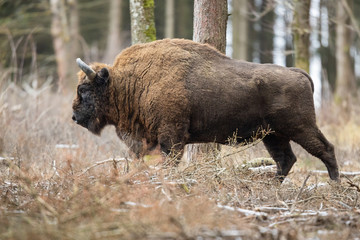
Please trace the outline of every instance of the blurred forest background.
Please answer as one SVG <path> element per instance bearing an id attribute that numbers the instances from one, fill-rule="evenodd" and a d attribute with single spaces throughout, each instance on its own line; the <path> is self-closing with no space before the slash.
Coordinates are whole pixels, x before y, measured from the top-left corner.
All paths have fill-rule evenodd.
<path id="1" fill-rule="evenodd" d="M 360 0 L 227 0 L 228 14 L 226 54 L 231 57 L 259 63 L 273 63 L 285 66 L 298 66 L 309 72 L 315 83 L 315 100 L 317 105 L 334 100 L 347 108 L 349 100 L 356 96 L 360 83 L 360 29 L 360 16 L 355 13 L 360 11 Z M 112 63 L 116 55 L 123 49 L 131 45 L 130 0 L 31 0 L 0 0 L 0 62 L 1 82 L 14 82 L 20 85 L 26 84 L 36 88 L 45 83 L 52 83 L 55 89 L 64 90 L 73 88 L 76 83 L 75 74 L 78 70 L 74 60 L 79 56 L 88 62 L 96 61 Z M 155 0 L 154 13 L 157 39 L 168 38 L 193 38 L 193 20 L 194 0 Z"/>

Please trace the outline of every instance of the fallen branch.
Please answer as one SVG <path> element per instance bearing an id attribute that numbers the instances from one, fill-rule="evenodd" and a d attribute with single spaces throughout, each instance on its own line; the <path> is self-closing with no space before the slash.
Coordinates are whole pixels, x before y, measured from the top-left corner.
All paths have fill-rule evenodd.
<path id="1" fill-rule="evenodd" d="M 236 211 L 242 213 L 246 216 L 248 216 L 267 217 L 268 215 L 267 213 L 263 212 L 254 211 L 246 209 L 242 209 L 237 207 L 232 207 L 224 205 L 218 204 L 217 203 L 217 207 L 228 210 L 232 211 Z"/>
<path id="2" fill-rule="evenodd" d="M 360 187 L 352 182 L 353 181 L 348 180 L 347 183 L 351 186 L 349 187 L 354 187 L 358 193 L 359 191 L 360 193 Z"/>
<path id="3" fill-rule="evenodd" d="M 360 175 L 360 174 L 359 170 L 358 172 L 352 172 L 340 171 L 340 177 L 341 175 L 346 176 L 353 176 Z M 311 173 L 324 174 L 328 174 L 328 171 L 322 170 L 314 170 L 310 172 L 313 172 Z"/>
<path id="4" fill-rule="evenodd" d="M 268 165 L 270 166 L 265 166 L 253 167 L 249 167 L 248 170 L 250 170 L 254 172 L 275 172 L 276 170 L 276 166 L 274 165 Z"/>
<path id="5" fill-rule="evenodd" d="M 272 207 L 262 206 L 258 206 L 260 207 L 256 207 L 255 210 L 257 210 L 265 212 L 265 211 L 268 212 L 275 212 L 288 211 L 288 208 L 280 207 Z"/>
<path id="6" fill-rule="evenodd" d="M 305 179 L 302 185 L 302 186 L 299 191 L 296 197 L 292 206 L 291 207 L 290 213 L 294 213 L 293 212 L 295 209 L 296 204 L 298 201 L 298 200 L 306 185 L 306 183 L 311 175 L 311 173 L 309 173 Z"/>
<path id="7" fill-rule="evenodd" d="M 116 164 L 123 161 L 132 161 L 131 159 L 123 158 L 111 158 L 101 161 L 99 161 L 90 166 L 85 169 L 79 174 L 78 173 L 78 177 L 81 176 L 87 172 L 91 169 L 97 166 L 107 163 L 112 162 L 110 163 L 114 163 Z"/>

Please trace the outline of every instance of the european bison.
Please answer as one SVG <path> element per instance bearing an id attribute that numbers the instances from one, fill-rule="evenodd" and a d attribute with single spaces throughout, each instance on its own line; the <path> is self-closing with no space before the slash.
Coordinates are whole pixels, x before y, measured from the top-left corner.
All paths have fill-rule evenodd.
<path id="1" fill-rule="evenodd" d="M 143 138 L 149 151 L 160 143 L 160 149 L 167 155 L 171 149 L 181 152 L 186 144 L 195 143 L 215 142 L 225 144 L 229 136 L 236 132 L 244 139 L 251 137 L 256 129 L 270 127 L 274 132 L 264 138 L 263 142 L 270 154 L 277 164 L 277 174 L 282 181 L 297 160 L 290 146 L 290 140 L 299 144 L 311 154 L 321 159 L 326 166 L 331 179 L 339 181 L 339 174 L 333 146 L 324 136 L 316 125 L 313 97 L 313 83 L 309 75 L 300 69 L 283 67 L 271 64 L 259 64 L 231 59 L 210 46 L 183 39 L 166 39 L 144 44 L 134 45 L 124 50 L 117 56 L 113 65 L 94 63 L 89 66 L 79 59 L 76 60 L 81 70 L 78 74 L 77 96 L 73 103 L 73 121 L 98 135 L 106 125 L 114 125 L 118 136 L 126 142 L 131 150 L 138 156 L 143 154 Z"/>

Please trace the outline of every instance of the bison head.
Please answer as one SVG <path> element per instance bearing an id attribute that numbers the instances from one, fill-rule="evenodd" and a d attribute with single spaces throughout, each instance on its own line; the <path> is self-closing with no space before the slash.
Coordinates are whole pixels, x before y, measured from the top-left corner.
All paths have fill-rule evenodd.
<path id="1" fill-rule="evenodd" d="M 106 114 L 107 109 L 103 106 L 109 106 L 109 72 L 107 65 L 98 63 L 93 65 L 91 67 L 78 58 L 76 61 L 81 70 L 78 74 L 79 81 L 77 88 L 77 95 L 73 102 L 73 114 L 72 119 L 78 124 L 86 128 L 94 134 L 100 134 L 101 131 L 107 123 Z"/>

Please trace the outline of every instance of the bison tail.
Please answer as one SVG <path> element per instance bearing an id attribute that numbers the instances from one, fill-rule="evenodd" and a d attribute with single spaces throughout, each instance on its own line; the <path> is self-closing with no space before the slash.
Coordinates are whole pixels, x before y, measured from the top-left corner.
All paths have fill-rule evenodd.
<path id="1" fill-rule="evenodd" d="M 311 85 L 312 91 L 314 94 L 314 84 L 312 79 L 308 73 L 302 69 L 293 67 L 290 67 L 289 69 L 295 72 L 301 73 L 302 74 L 306 76 L 309 80 Z"/>

